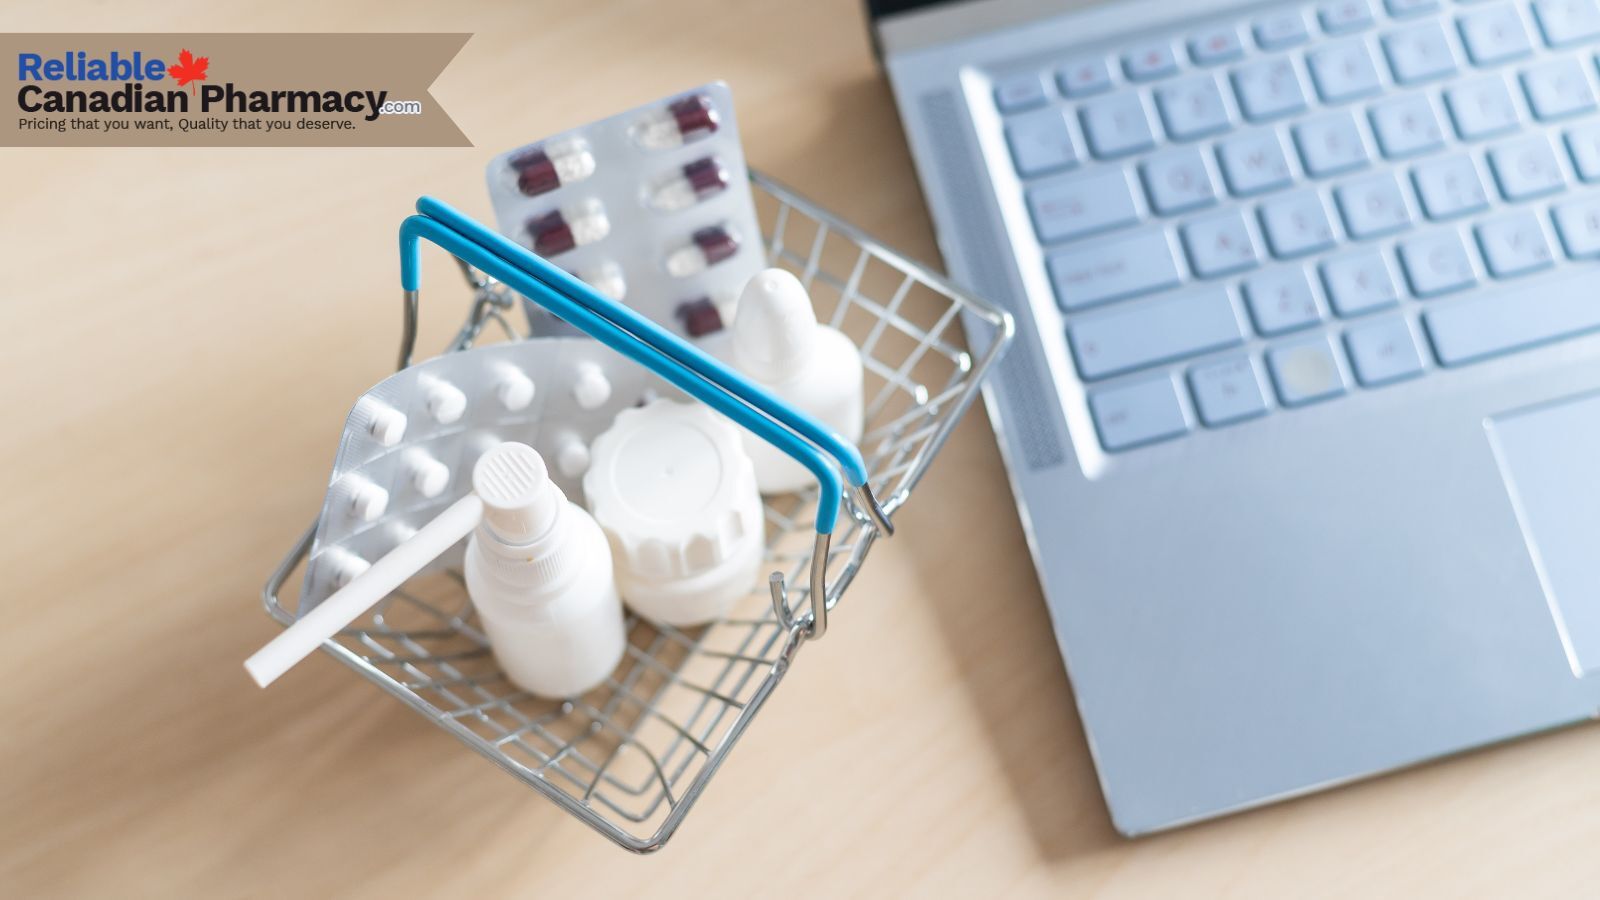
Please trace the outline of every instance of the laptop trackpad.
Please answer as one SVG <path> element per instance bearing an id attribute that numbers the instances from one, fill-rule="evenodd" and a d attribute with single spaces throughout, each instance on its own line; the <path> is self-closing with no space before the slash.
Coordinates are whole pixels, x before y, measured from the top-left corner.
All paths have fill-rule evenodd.
<path id="1" fill-rule="evenodd" d="M 1491 417 L 1486 423 L 1489 438 L 1573 670 L 1579 676 L 1600 671 L 1600 392 L 1558 400 Z"/>

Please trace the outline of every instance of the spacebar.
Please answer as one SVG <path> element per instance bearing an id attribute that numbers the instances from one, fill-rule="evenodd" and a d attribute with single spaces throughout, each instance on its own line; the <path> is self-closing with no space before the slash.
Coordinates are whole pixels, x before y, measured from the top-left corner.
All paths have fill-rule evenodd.
<path id="1" fill-rule="evenodd" d="M 1427 311 L 1423 316 L 1439 361 L 1446 366 L 1460 365 L 1600 328 L 1600 295 L 1592 289 L 1593 274 L 1587 273 L 1562 280 L 1533 284 Z"/>

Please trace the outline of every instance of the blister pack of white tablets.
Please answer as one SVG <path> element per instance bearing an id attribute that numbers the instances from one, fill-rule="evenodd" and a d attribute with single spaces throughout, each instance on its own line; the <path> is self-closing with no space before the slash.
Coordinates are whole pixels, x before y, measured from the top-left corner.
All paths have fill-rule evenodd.
<path id="1" fill-rule="evenodd" d="M 488 164 L 488 185 L 500 232 L 594 286 L 599 292 L 686 336 L 697 337 L 720 331 L 730 321 L 741 286 L 765 265 L 758 224 L 729 88 L 724 82 L 715 82 L 499 155 Z M 535 333 L 552 333 L 553 317 L 537 306 L 525 304 Z"/>
<path id="2" fill-rule="evenodd" d="M 303 615 L 470 490 L 470 473 L 479 456 L 504 440 L 532 445 L 549 464 L 551 477 L 571 501 L 583 504 L 582 479 L 589 466 L 589 444 L 610 426 L 619 412 L 658 396 L 682 396 L 676 389 L 642 367 L 587 337 L 551 337 L 488 345 L 444 355 L 401 370 L 363 394 L 346 419 L 309 558 L 298 614 Z M 436 561 L 435 566 L 459 564 L 459 548 Z"/>

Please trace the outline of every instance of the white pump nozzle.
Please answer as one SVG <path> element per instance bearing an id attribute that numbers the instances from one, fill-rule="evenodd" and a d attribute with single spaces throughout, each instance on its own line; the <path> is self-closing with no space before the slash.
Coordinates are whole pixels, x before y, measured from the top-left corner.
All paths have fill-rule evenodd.
<path id="1" fill-rule="evenodd" d="M 740 366 L 759 381 L 773 383 L 785 381 L 802 371 L 812 355 L 818 325 L 810 299 L 800 280 L 786 269 L 770 268 L 752 277 L 741 293 L 734 320 L 732 342 Z"/>
<path id="2" fill-rule="evenodd" d="M 468 534 L 483 521 L 507 543 L 527 543 L 548 530 L 564 500 L 549 478 L 542 457 L 529 445 L 509 442 L 492 447 L 478 460 L 473 473 L 474 492 L 461 498 L 322 602 L 246 660 L 245 668 L 260 687 L 267 686 Z"/>

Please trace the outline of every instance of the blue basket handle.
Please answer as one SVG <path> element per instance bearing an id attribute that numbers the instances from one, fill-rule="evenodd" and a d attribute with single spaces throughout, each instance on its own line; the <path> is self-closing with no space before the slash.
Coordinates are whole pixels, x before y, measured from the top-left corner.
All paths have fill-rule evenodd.
<path id="1" fill-rule="evenodd" d="M 817 477 L 820 487 L 816 517 L 817 543 L 812 561 L 810 584 L 813 616 L 807 632 L 814 638 L 826 631 L 826 593 L 824 581 L 830 539 L 842 498 L 840 469 L 861 498 L 863 507 L 881 534 L 892 534 L 892 525 L 871 491 L 862 457 L 853 444 L 671 332 L 600 294 L 585 283 L 435 199 L 424 197 L 416 204 L 420 214 L 406 218 L 400 229 L 401 278 L 409 312 L 415 309 L 419 293 L 420 240 L 426 238 L 641 365 L 745 427 L 799 462 Z M 781 574 L 774 573 L 771 580 L 774 607 L 783 621 L 790 622 Z M 827 451 L 839 468 L 824 459 L 817 448 Z"/>

